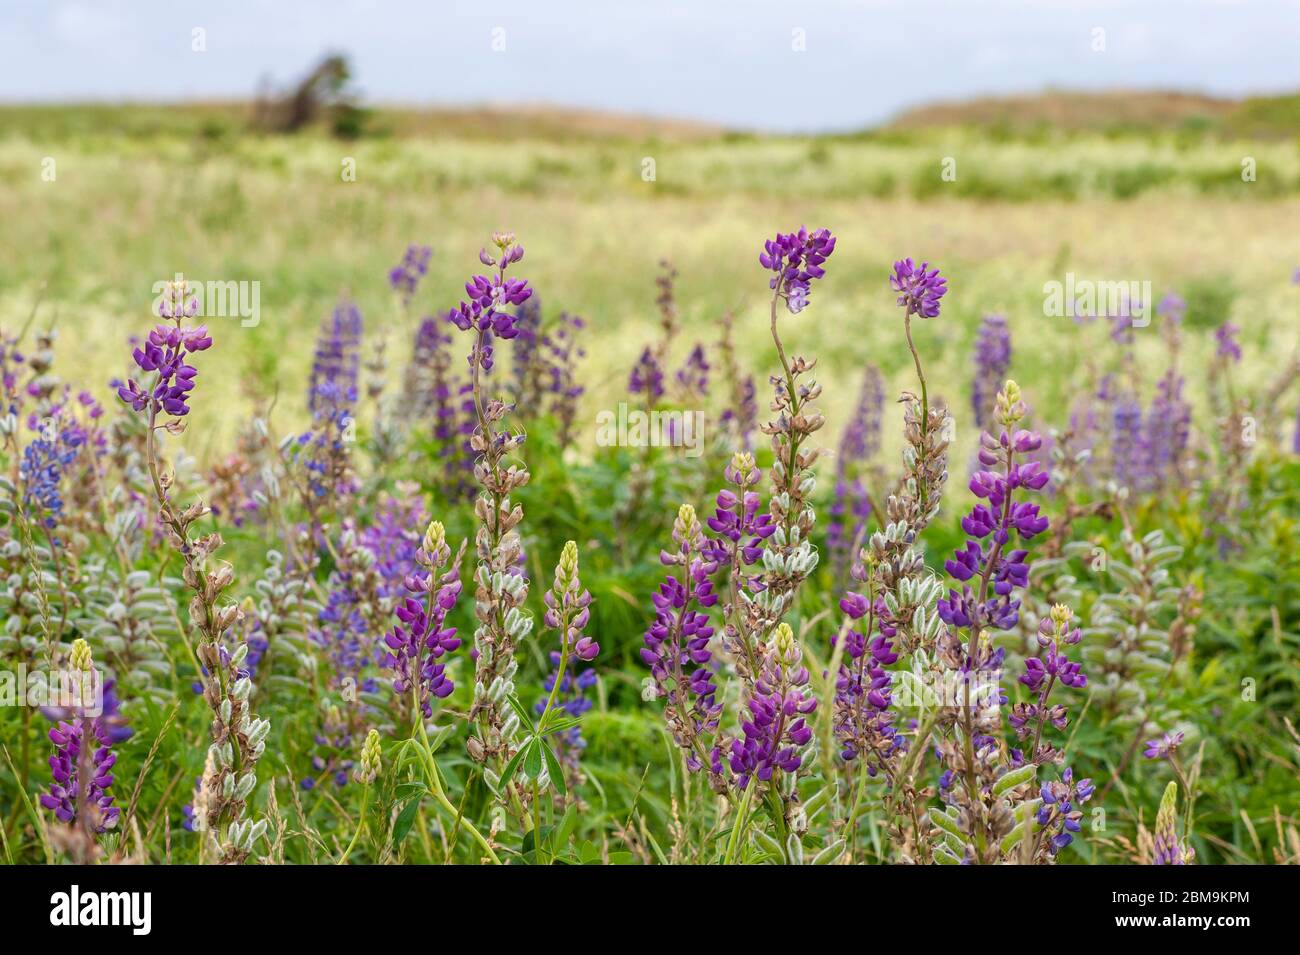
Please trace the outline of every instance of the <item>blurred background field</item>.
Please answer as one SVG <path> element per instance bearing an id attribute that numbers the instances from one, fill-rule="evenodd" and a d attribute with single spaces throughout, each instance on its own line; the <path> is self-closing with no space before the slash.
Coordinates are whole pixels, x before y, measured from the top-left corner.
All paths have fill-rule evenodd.
<path id="1" fill-rule="evenodd" d="M 193 280 L 259 281 L 261 322 L 251 329 L 228 317 L 208 366 L 228 400 L 196 409 L 196 439 L 224 447 L 255 397 L 277 388 L 287 420 L 300 416 L 315 329 L 342 293 L 356 299 L 369 326 L 404 349 L 421 314 L 444 311 L 460 300 L 460 283 L 492 229 L 514 229 L 528 249 L 526 269 L 548 314 L 563 309 L 587 318 L 587 386 L 577 440 L 590 448 L 596 412 L 621 400 L 629 367 L 655 329 L 654 276 L 665 257 L 677 266 L 684 327 L 678 348 L 716 340 L 719 316 L 735 312 L 739 355 L 755 371 L 766 368 L 764 281 L 755 258 L 762 239 L 776 227 L 826 225 L 840 236 L 835 270 L 818 293 L 819 308 L 795 326 L 793 347 L 821 355 L 832 433 L 842 424 L 864 363 L 878 363 L 895 391 L 910 375 L 885 280 L 892 258 L 907 255 L 941 264 L 953 288 L 942 319 L 920 330 L 943 397 L 959 407 L 969 374 L 970 346 L 982 313 L 1006 313 L 1015 343 L 1014 372 L 1047 409 L 1064 404 L 1079 357 L 1104 344 L 1105 330 L 1043 315 L 1043 283 L 1066 277 L 1150 281 L 1156 298 L 1175 290 L 1189 302 L 1189 326 L 1205 331 L 1229 319 L 1241 326 L 1251 376 L 1276 376 L 1300 343 L 1300 292 L 1291 281 L 1300 257 L 1300 156 L 1294 135 L 1295 97 L 1231 104 L 1202 97 L 1048 95 L 921 109 L 859 136 L 761 137 L 699 124 L 550 109 L 368 111 L 349 139 L 320 121 L 291 137 L 251 131 L 249 105 L 3 107 L 0 111 L 0 207 L 6 250 L 0 261 L 0 324 L 58 327 L 63 369 L 103 394 L 126 338 L 147 322 L 154 283 L 182 271 Z M 384 276 L 410 241 L 433 246 L 430 278 L 410 316 L 400 315 Z M 1154 329 L 1138 330 L 1137 352 L 1157 377 L 1163 345 Z M 1201 367 L 1212 346 L 1208 334 L 1192 334 L 1186 346 L 1189 363 Z M 1242 181 L 1242 160 L 1255 161 L 1256 181 Z M 955 160 L 955 182 L 941 177 L 945 156 Z M 55 180 L 41 176 L 52 158 Z"/>

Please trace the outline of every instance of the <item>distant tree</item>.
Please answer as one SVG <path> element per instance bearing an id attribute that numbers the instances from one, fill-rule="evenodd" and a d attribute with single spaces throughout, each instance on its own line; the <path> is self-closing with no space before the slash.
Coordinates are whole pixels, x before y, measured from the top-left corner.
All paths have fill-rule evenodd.
<path id="1" fill-rule="evenodd" d="M 333 52 L 324 57 L 314 69 L 303 78 L 291 92 L 276 96 L 268 79 L 262 81 L 255 105 L 253 122 L 255 127 L 271 132 L 288 133 L 296 132 L 327 115 L 331 130 L 342 138 L 356 138 L 364 131 L 365 113 L 355 102 L 355 95 L 349 84 L 351 73 L 346 56 Z"/>

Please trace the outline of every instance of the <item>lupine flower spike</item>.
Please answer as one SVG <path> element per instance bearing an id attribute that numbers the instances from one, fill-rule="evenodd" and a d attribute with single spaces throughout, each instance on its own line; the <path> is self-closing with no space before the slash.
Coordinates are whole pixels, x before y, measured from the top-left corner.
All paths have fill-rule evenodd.
<path id="1" fill-rule="evenodd" d="M 153 373 L 154 383 L 147 387 L 131 382 L 119 389 L 120 398 L 146 419 L 146 460 L 160 519 L 181 561 L 181 577 L 193 593 L 188 615 L 200 638 L 194 653 L 203 670 L 202 695 L 212 712 L 210 772 L 201 785 L 207 796 L 202 828 L 210 834 L 221 863 L 242 863 L 266 832 L 267 822 L 245 812 L 257 785 L 255 766 L 265 750 L 270 724 L 252 713 L 253 686 L 247 662 L 249 644 L 241 640 L 228 647 L 228 634 L 241 632 L 242 611 L 237 603 L 221 601 L 234 579 L 233 567 L 212 558 L 223 542 L 219 532 L 195 537 L 191 528 L 211 510 L 199 502 L 178 511 L 170 498 L 173 477 L 163 471 L 157 444 L 157 431 L 180 434 L 197 371 L 185 359 L 213 344 L 204 327 L 186 328 L 182 322 L 196 312 L 196 300 L 188 300 L 185 282 L 171 283 L 159 313 L 172 323 L 157 326 L 144 346 L 135 350 L 134 359 L 141 370 Z M 162 416 L 173 416 L 164 424 L 158 423 Z"/>
<path id="2" fill-rule="evenodd" d="M 1195 850 L 1178 836 L 1177 813 L 1178 784 L 1172 781 L 1167 784 L 1162 797 L 1157 816 L 1152 857 L 1152 865 L 1188 865 L 1193 863 L 1195 858 Z"/>
<path id="3" fill-rule="evenodd" d="M 67 839 L 70 850 L 83 863 L 93 862 L 99 854 L 95 836 L 115 828 L 122 814 L 109 791 L 115 779 L 111 771 L 116 761 L 108 727 L 103 715 L 103 685 L 93 663 L 90 647 L 84 639 L 77 638 L 72 645 L 67 687 L 75 698 L 66 720 L 61 720 L 48 734 L 56 749 L 49 762 L 53 779 L 49 792 L 40 795 L 41 806 L 52 811 L 60 822 L 74 824 L 75 835 Z"/>

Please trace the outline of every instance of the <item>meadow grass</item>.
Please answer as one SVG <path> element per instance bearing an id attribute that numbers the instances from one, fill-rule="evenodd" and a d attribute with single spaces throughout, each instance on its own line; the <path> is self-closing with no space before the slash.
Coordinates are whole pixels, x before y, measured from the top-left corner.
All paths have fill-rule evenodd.
<path id="1" fill-rule="evenodd" d="M 832 433 L 839 431 L 864 363 L 880 363 L 891 393 L 909 380 L 884 284 L 889 261 L 899 253 L 941 263 L 959 295 L 939 326 L 922 328 L 941 394 L 956 409 L 960 438 L 971 344 L 981 313 L 1006 312 L 1016 349 L 1013 368 L 1049 415 L 1070 394 L 1073 368 L 1101 342 L 1102 330 L 1043 315 L 1043 283 L 1072 271 L 1080 278 L 1150 280 L 1156 297 L 1173 288 L 1185 295 L 1202 327 L 1235 320 L 1262 377 L 1276 373 L 1300 342 L 1300 302 L 1289 282 L 1300 251 L 1294 190 L 1300 171 L 1293 145 L 1203 141 L 1180 147 L 1175 136 L 1127 137 L 1076 136 L 1059 142 L 991 142 L 960 130 L 856 139 L 807 140 L 717 136 L 678 141 L 588 137 L 563 142 L 542 136 L 493 141 L 479 134 L 340 142 L 317 136 L 264 138 L 221 132 L 167 133 L 169 110 L 134 128 L 117 112 L 112 125 L 64 122 L 49 110 L 13 123 L 0 143 L 0 211 L 9 252 L 0 261 L 0 324 L 20 327 L 39 301 L 38 326 L 54 323 L 63 335 L 61 367 L 100 389 L 119 370 L 109 356 L 146 320 L 154 283 L 182 271 L 191 278 L 261 282 L 261 323 L 223 336 L 211 359 L 229 400 L 195 411 L 214 443 L 229 440 L 254 396 L 276 388 L 287 418 L 300 416 L 315 327 L 342 293 L 356 298 L 370 328 L 388 333 L 397 372 L 416 317 L 456 304 L 463 263 L 492 228 L 511 227 L 528 245 L 530 272 L 548 315 L 563 308 L 588 318 L 584 422 L 622 397 L 628 369 L 654 329 L 653 282 L 661 257 L 677 264 L 684 330 L 679 347 L 716 340 L 719 315 L 736 312 L 742 361 L 761 369 L 763 304 L 756 300 L 754 239 L 776 221 L 826 222 L 841 236 L 837 263 L 816 316 L 798 327 L 794 346 L 821 355 Z M 429 282 L 410 319 L 400 317 L 383 276 L 411 240 L 434 246 Z M 1139 335 L 1138 356 L 1158 376 L 1163 345 L 1156 334 Z M 1259 162 L 1259 182 L 1241 183 L 1238 162 L 1248 151 Z M 1211 346 L 1205 336 L 1191 336 L 1187 360 L 1201 366 Z M 939 163 L 949 154 L 957 160 L 957 181 L 942 182 Z M 55 181 L 42 180 L 43 158 L 54 158 Z M 655 181 L 640 178 L 646 156 L 655 160 Z M 355 160 L 355 182 L 340 175 L 348 158 Z M 595 426 L 579 429 L 579 442 L 590 447 Z M 1140 184 L 1132 196 L 1117 181 Z"/>

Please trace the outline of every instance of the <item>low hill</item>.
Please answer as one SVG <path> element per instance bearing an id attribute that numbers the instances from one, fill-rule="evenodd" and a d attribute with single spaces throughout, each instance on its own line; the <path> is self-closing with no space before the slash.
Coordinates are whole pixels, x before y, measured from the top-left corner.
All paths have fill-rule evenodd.
<path id="1" fill-rule="evenodd" d="M 1011 135 L 1034 135 L 1049 130 L 1059 132 L 1137 133 L 1155 131 L 1196 131 L 1227 136 L 1291 137 L 1300 133 L 1300 95 L 1230 99 L 1185 92 L 1116 90 L 1103 92 L 1073 92 L 1052 90 L 1037 94 L 1002 97 L 987 97 L 929 104 L 905 111 L 885 126 L 891 132 L 963 127 Z"/>

